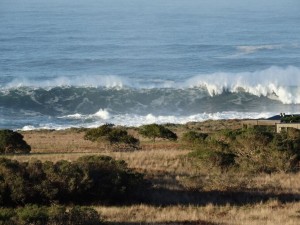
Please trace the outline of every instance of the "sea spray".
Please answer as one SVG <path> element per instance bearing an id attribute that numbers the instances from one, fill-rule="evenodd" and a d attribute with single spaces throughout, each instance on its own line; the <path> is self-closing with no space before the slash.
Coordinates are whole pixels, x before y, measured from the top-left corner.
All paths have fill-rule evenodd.
<path id="1" fill-rule="evenodd" d="M 44 124 L 42 123 L 35 126 L 30 125 L 26 125 L 19 128 L 22 130 L 51 129 L 59 130 L 74 127 L 80 127 L 93 128 L 109 123 L 125 126 L 138 126 L 155 123 L 160 124 L 172 123 L 177 124 L 184 124 L 188 122 L 201 122 L 207 120 L 232 119 L 250 119 L 267 118 L 275 114 L 275 112 L 250 113 L 238 112 L 219 112 L 217 113 L 204 113 L 185 116 L 158 115 L 148 114 L 143 116 L 135 114 L 129 114 L 115 115 L 105 119 L 101 118 L 97 118 L 92 115 L 82 115 L 74 117 L 74 115 L 60 117 L 56 123 L 52 123 Z M 59 125 L 59 121 L 63 121 L 63 125 Z"/>

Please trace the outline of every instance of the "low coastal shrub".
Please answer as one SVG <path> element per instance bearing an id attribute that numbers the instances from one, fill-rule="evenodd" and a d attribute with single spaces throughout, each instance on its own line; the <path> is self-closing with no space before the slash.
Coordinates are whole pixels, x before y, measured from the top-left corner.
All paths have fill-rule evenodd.
<path id="1" fill-rule="evenodd" d="M 290 123 L 299 123 L 300 121 L 300 116 L 298 115 L 288 115 L 290 116 L 285 116 L 281 118 L 281 122 Z"/>
<path id="2" fill-rule="evenodd" d="M 17 132 L 15 132 L 11 130 L 0 130 L 0 154 L 10 154 L 19 153 L 26 154 L 30 152 L 31 151 L 31 147 L 23 140 L 23 135 Z"/>
<path id="3" fill-rule="evenodd" d="M 232 167 L 236 165 L 235 159 L 236 155 L 232 153 L 225 152 L 213 150 L 209 148 L 203 147 L 205 146 L 200 147 L 198 146 L 190 155 L 200 160 L 202 164 L 206 166 L 207 167 L 213 167 L 221 169 L 222 171 L 227 170 Z"/>
<path id="4" fill-rule="evenodd" d="M 189 131 L 185 133 L 184 133 L 181 139 L 181 141 L 182 141 L 187 144 L 192 145 L 198 145 L 205 142 L 205 140 L 208 136 L 209 135 L 205 133 L 201 133 L 194 131 Z"/>
<path id="5" fill-rule="evenodd" d="M 139 128 L 139 133 L 143 136 L 152 140 L 154 143 L 157 138 L 165 139 L 173 141 L 176 141 L 177 139 L 177 135 L 169 129 L 163 126 L 163 125 L 154 124 L 150 124 L 148 125 L 144 125 Z"/>
<path id="6" fill-rule="evenodd" d="M 39 204 L 49 204 L 54 202 L 61 203 L 99 203 L 103 204 L 116 203 L 122 203 L 135 200 L 140 190 L 144 190 L 145 184 L 142 174 L 135 172 L 128 168 L 124 161 L 119 161 L 107 156 L 84 156 L 73 162 L 62 160 L 55 163 L 47 161 L 43 162 L 36 160 L 28 162 L 21 162 L 14 160 L 4 158 L 0 158 L 0 205 L 14 206 L 23 205 L 30 203 Z"/>
<path id="7" fill-rule="evenodd" d="M 139 140 L 134 137 L 128 133 L 125 129 L 118 128 L 114 128 L 112 124 L 106 124 L 96 128 L 90 129 L 86 131 L 84 138 L 85 140 L 89 140 L 95 142 L 103 142 L 107 143 L 115 149 L 113 150 L 127 150 L 138 149 L 139 145 Z"/>
<path id="8" fill-rule="evenodd" d="M 258 128 L 248 128 L 250 129 L 226 130 L 219 131 L 208 135 L 207 134 L 189 133 L 183 135 L 183 140 L 190 142 L 189 146 L 194 150 L 191 155 L 199 159 L 203 165 L 224 169 L 235 168 L 241 171 L 256 172 L 267 172 L 267 173 L 279 171 L 289 172 L 299 170 L 300 150 L 300 131 L 293 129 L 278 134 L 273 132 Z"/>
<path id="9" fill-rule="evenodd" d="M 85 207 L 75 206 L 69 209 L 65 207 L 61 206 L 52 206 L 50 207 L 34 205 L 25 205 L 24 207 L 16 208 L 0 208 L 0 224 L 15 225 L 26 225 L 30 224 L 37 225 L 83 225 L 81 224 L 90 225 L 99 225 L 103 224 L 100 215 L 94 209 L 89 207 Z"/>

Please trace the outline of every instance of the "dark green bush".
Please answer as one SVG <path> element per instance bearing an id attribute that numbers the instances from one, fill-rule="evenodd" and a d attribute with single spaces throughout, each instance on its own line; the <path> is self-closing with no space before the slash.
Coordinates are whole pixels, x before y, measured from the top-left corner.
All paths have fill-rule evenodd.
<path id="1" fill-rule="evenodd" d="M 11 220 L 16 214 L 16 213 L 13 209 L 9 208 L 0 208 L 0 224 L 9 224 L 9 220 L 10 222 Z"/>
<path id="2" fill-rule="evenodd" d="M 53 202 L 70 203 L 119 203 L 135 200 L 139 192 L 144 186 L 143 176 L 129 169 L 124 161 L 119 161 L 107 156 L 86 156 L 79 158 L 76 162 L 58 161 L 57 163 L 36 161 L 21 163 L 17 161 L 3 158 L 0 159 L 0 200 L 2 205 L 23 205 L 29 203 L 48 204 Z"/>
<path id="3" fill-rule="evenodd" d="M 30 225 L 28 224 L 37 225 L 97 225 L 103 224 L 99 214 L 93 209 L 88 207 L 83 207 L 75 206 L 68 210 L 62 206 L 53 206 L 49 207 L 33 205 L 27 205 L 20 208 L 15 209 L 11 208 L 0 208 L 0 224 L 15 225 Z"/>
<path id="4" fill-rule="evenodd" d="M 181 139 L 184 142 L 188 144 L 191 144 L 192 145 L 204 143 L 205 140 L 208 136 L 209 135 L 205 133 L 201 133 L 193 131 L 189 131 L 185 133 L 184 133 Z"/>
<path id="5" fill-rule="evenodd" d="M 281 122 L 290 123 L 296 123 L 300 122 L 300 116 L 298 115 L 292 115 L 288 116 L 283 116 L 285 117 L 281 118 Z"/>
<path id="6" fill-rule="evenodd" d="M 197 143 L 196 145 L 190 144 L 194 151 L 191 155 L 198 158 L 204 163 L 221 169 L 233 167 L 238 168 L 243 171 L 254 172 L 265 172 L 288 171 L 294 171 L 299 169 L 300 151 L 300 131 L 296 130 L 291 130 L 278 134 L 259 128 L 242 129 L 231 131 L 227 130 L 221 131 L 211 134 L 202 141 Z"/>
<path id="7" fill-rule="evenodd" d="M 126 163 L 122 160 L 115 160 L 108 156 L 85 156 L 78 159 L 76 163 L 83 169 L 84 173 L 88 175 L 91 180 L 90 187 L 88 193 L 85 193 L 83 197 L 92 201 L 94 198 L 94 193 L 97 193 L 99 199 L 103 199 L 104 202 L 109 200 L 113 202 L 128 201 L 133 200 L 136 194 L 138 194 L 140 190 L 144 188 L 144 182 L 142 174 L 135 172 L 128 168 Z"/>
<path id="8" fill-rule="evenodd" d="M 140 127 L 139 129 L 139 133 L 143 136 L 151 139 L 155 142 L 156 137 L 157 138 L 166 139 L 170 140 L 175 141 L 177 140 L 177 136 L 176 133 L 173 132 L 167 128 L 162 125 L 154 124 L 148 124 L 150 125 L 145 125 Z"/>
<path id="9" fill-rule="evenodd" d="M 20 134 L 20 133 L 12 131 L 13 130 L 0 130 L 0 154 L 4 154 L 23 153 L 28 153 L 31 151 L 31 147 L 23 140 L 23 135 Z"/>
<path id="10" fill-rule="evenodd" d="M 84 207 L 74 206 L 69 212 L 69 218 L 68 216 L 69 224 L 72 225 L 81 225 L 85 224 L 92 225 L 96 225 L 100 224 L 100 220 L 99 215 L 94 209 L 88 207 Z"/>
<path id="11" fill-rule="evenodd" d="M 98 141 L 99 142 L 106 142 L 108 143 L 116 149 L 123 150 L 137 149 L 139 145 L 139 140 L 135 138 L 131 135 L 125 130 L 120 128 L 114 128 L 112 124 L 107 124 L 101 126 L 97 128 L 89 129 L 84 136 L 85 140 L 89 140 L 94 142 Z"/>
<path id="12" fill-rule="evenodd" d="M 39 224 L 41 225 L 46 224 L 49 218 L 47 210 L 48 209 L 44 206 L 40 206 L 40 207 L 36 205 L 28 205 L 22 208 L 18 208 L 16 211 L 17 217 L 21 224 L 33 224 L 37 225 Z"/>
<path id="13" fill-rule="evenodd" d="M 97 141 L 101 141 L 106 139 L 109 134 L 113 129 L 113 125 L 107 124 L 106 124 L 97 128 L 93 128 L 86 131 L 84 138 L 87 140 L 93 141 L 93 142 Z"/>
<path id="14" fill-rule="evenodd" d="M 108 134 L 107 139 L 109 141 L 110 145 L 116 145 L 117 148 L 128 148 L 137 149 L 139 144 L 139 140 L 128 134 L 126 130 L 124 130 L 117 128 L 115 128 Z"/>
<path id="15" fill-rule="evenodd" d="M 235 161 L 236 155 L 232 153 L 221 152 L 219 151 L 214 151 L 211 149 L 203 147 L 200 148 L 191 153 L 191 156 L 198 158 L 202 163 L 206 165 L 206 167 L 215 167 L 219 168 L 223 170 L 229 169 L 231 167 L 235 165 Z"/>

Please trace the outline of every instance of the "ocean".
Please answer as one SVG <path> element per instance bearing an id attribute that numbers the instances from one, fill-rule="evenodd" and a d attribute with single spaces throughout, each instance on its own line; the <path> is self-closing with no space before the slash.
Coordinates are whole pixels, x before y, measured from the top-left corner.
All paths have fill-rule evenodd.
<path id="1" fill-rule="evenodd" d="M 63 129 L 71 127 L 95 127 L 107 123 L 129 126 L 137 126 L 150 123 L 182 123 L 212 119 L 266 118 L 280 112 L 291 113 L 300 113 L 300 0 L 251 0 L 247 1 L 233 0 L 78 0 L 0 0 L 0 128 L 27 130 L 38 129 Z"/>

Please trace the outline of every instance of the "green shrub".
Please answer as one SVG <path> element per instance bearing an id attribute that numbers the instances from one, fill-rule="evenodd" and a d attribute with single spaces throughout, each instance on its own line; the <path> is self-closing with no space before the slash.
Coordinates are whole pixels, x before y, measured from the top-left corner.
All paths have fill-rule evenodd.
<path id="1" fill-rule="evenodd" d="M 54 205 L 48 208 L 48 218 L 49 218 L 48 222 L 49 224 L 58 225 L 63 225 L 67 224 L 68 221 L 70 216 L 68 212 L 67 210 L 66 212 L 66 208 L 67 207 Z"/>
<path id="2" fill-rule="evenodd" d="M 84 139 L 89 140 L 94 142 L 97 141 L 101 141 L 106 139 L 109 134 L 113 129 L 112 126 L 114 125 L 106 124 L 97 128 L 93 128 L 86 131 L 84 138 Z"/>
<path id="3" fill-rule="evenodd" d="M 86 156 L 80 158 L 76 161 L 70 162 L 62 160 L 55 163 L 35 161 L 22 163 L 14 160 L 0 158 L 0 200 L 2 205 L 22 205 L 30 203 L 39 204 L 48 204 L 52 202 L 73 203 L 120 203 L 135 200 L 139 191 L 143 189 L 145 184 L 142 174 L 135 172 L 127 167 L 127 164 L 123 161 L 119 161 L 107 156 Z"/>
<path id="4" fill-rule="evenodd" d="M 197 143 L 194 147 L 194 151 L 192 156 L 196 157 L 202 161 L 200 162 L 222 169 L 232 167 L 238 168 L 242 171 L 251 172 L 262 172 L 291 171 L 299 170 L 298 166 L 300 158 L 300 131 L 292 130 L 278 134 L 269 131 L 258 127 L 258 128 L 241 129 L 232 131 L 226 130 L 221 131 L 211 134 L 202 141 Z"/>
<path id="5" fill-rule="evenodd" d="M 97 193 L 98 197 L 104 201 L 111 201 L 115 202 L 127 200 L 133 200 L 136 194 L 138 194 L 139 190 L 144 188 L 144 182 L 142 174 L 136 173 L 127 167 L 127 164 L 122 160 L 115 160 L 108 156 L 85 156 L 78 159 L 76 163 L 79 165 L 92 181 L 90 185 L 89 192 L 84 195 L 84 198 L 94 200 L 94 193 Z"/>
<path id="6" fill-rule="evenodd" d="M 205 142 L 205 140 L 208 136 L 209 135 L 205 133 L 201 133 L 193 131 L 189 131 L 185 133 L 184 133 L 181 139 L 184 143 L 194 146 L 196 144 L 200 144 Z"/>
<path id="7" fill-rule="evenodd" d="M 106 142 L 108 143 L 116 149 L 123 150 L 137 149 L 139 145 L 139 140 L 135 138 L 131 135 L 125 130 L 120 128 L 114 128 L 112 124 L 107 124 L 101 126 L 97 128 L 89 129 L 86 133 L 84 137 L 85 140 L 89 140 L 95 142 Z"/>
<path id="8" fill-rule="evenodd" d="M 23 207 L 15 209 L 9 208 L 0 208 L 0 223 L 10 225 L 30 225 L 28 224 L 37 225 L 97 225 L 101 225 L 102 221 L 100 215 L 93 208 L 87 207 L 83 207 L 75 206 L 68 210 L 62 206 L 53 206 L 49 207 L 33 205 L 26 205 Z"/>
<path id="9" fill-rule="evenodd" d="M 191 156 L 198 158 L 200 161 L 201 159 L 202 164 L 205 164 L 206 167 L 215 167 L 219 168 L 223 170 L 228 169 L 233 166 L 235 165 L 235 159 L 236 155 L 231 153 L 227 153 L 218 151 L 214 151 L 208 148 L 200 148 L 191 153 Z"/>
<path id="10" fill-rule="evenodd" d="M 143 136 L 151 139 L 155 142 L 156 137 L 157 138 L 166 139 L 170 140 L 175 141 L 177 140 L 177 136 L 176 133 L 173 132 L 167 128 L 162 125 L 155 124 L 151 124 L 149 125 L 145 125 L 140 127 L 139 129 L 139 133 Z"/>
<path id="11" fill-rule="evenodd" d="M 115 128 L 108 134 L 107 139 L 109 141 L 110 145 L 116 145 L 117 148 L 123 148 L 121 149 L 128 148 L 137 149 L 139 144 L 139 140 L 128 134 L 126 130 L 118 129 L 120 128 Z"/>
<path id="12" fill-rule="evenodd" d="M 88 207 L 84 207 L 74 206 L 69 212 L 69 224 L 76 225 L 96 225 L 100 224 L 100 219 L 99 214 L 93 209 Z"/>
<path id="13" fill-rule="evenodd" d="M 20 133 L 12 131 L 13 130 L 0 130 L 0 154 L 4 154 L 23 153 L 28 153 L 31 151 L 31 147 L 23 140 L 23 136 Z"/>
<path id="14" fill-rule="evenodd" d="M 26 205 L 26 206 L 22 208 L 18 208 L 16 211 L 18 220 L 22 223 L 20 224 L 34 224 L 36 225 L 40 224 L 41 225 L 46 224 L 49 218 L 48 216 L 47 209 L 44 205 L 40 207 L 36 205 Z"/>
<path id="15" fill-rule="evenodd" d="M 298 115 L 293 115 L 289 116 L 283 116 L 285 117 L 281 118 L 281 122 L 290 123 L 296 123 L 300 122 L 300 116 Z"/>
<path id="16" fill-rule="evenodd" d="M 13 209 L 9 208 L 0 208 L 0 222 L 1 224 L 5 224 L 9 222 L 16 214 L 16 213 Z"/>

